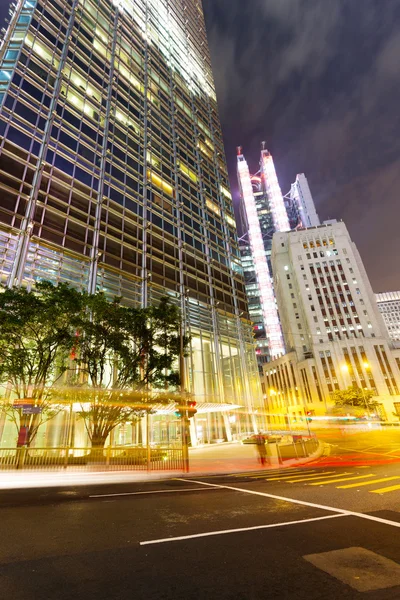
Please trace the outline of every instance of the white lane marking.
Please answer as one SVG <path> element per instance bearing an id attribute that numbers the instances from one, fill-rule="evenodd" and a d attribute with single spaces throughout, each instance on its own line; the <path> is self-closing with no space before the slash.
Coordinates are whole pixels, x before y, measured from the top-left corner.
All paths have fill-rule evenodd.
<path id="1" fill-rule="evenodd" d="M 181 488 L 183 489 L 159 490 L 141 491 L 137 492 L 115 493 L 112 494 L 90 495 L 89 498 L 101 498 L 108 497 L 123 496 L 144 495 L 148 494 L 169 493 L 183 492 L 198 491 L 212 491 L 211 489 L 191 488 Z"/>
<path id="2" fill-rule="evenodd" d="M 263 492 L 259 492 L 231 486 L 214 484 L 185 479 L 184 481 L 195 483 L 207 486 L 222 488 L 244 493 L 261 496 L 273 499 L 285 501 L 291 503 L 318 508 L 324 510 L 330 511 L 349 516 L 353 516 L 380 523 L 389 525 L 395 527 L 400 528 L 400 522 L 397 522 L 370 515 L 349 510 L 342 509 L 325 505 L 318 504 L 291 498 L 270 494 Z"/>
<path id="3" fill-rule="evenodd" d="M 224 530 L 220 530 L 196 534 L 151 540 L 140 542 L 140 546 L 164 543 L 184 540 L 198 538 L 215 536 L 236 533 L 258 530 L 266 529 L 299 524 L 347 516 L 342 514 L 334 514 L 325 516 L 307 519 L 271 524 L 249 527 Z"/>

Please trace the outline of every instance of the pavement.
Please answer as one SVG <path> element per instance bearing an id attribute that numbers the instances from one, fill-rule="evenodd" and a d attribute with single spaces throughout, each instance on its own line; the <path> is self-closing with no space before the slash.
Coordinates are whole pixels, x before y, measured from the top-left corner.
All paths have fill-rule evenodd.
<path id="1" fill-rule="evenodd" d="M 85 467 L 71 467 L 66 470 L 49 468 L 0 471 L 0 490 L 13 489 L 23 489 L 41 487 L 57 487 L 65 485 L 86 485 L 90 482 L 94 484 L 122 483 L 128 481 L 132 482 L 157 480 L 171 477 L 184 472 L 176 471 L 163 471 L 129 470 L 129 466 L 123 466 L 118 470 L 109 470 L 96 467 Z M 190 449 L 190 474 L 203 474 L 232 473 L 240 471 L 254 471 L 259 465 L 257 450 L 255 444 L 243 444 L 237 442 L 233 443 L 219 444 Z M 297 464 L 303 464 L 322 455 L 325 446 L 322 442 L 316 452 L 306 459 L 292 459 L 283 461 L 287 467 Z M 268 468 L 276 468 L 280 465 L 269 465 Z"/>
<path id="2" fill-rule="evenodd" d="M 287 468 L 245 470 L 233 473 L 175 475 L 159 480 L 96 483 L 90 480 L 84 485 L 21 490 L 15 489 L 3 490 L 0 497 L 0 600 L 56 600 L 227 599 L 254 600 L 265 599 L 400 600 L 400 435 L 358 432 L 349 440 L 329 433 L 330 454 L 306 465 Z"/>

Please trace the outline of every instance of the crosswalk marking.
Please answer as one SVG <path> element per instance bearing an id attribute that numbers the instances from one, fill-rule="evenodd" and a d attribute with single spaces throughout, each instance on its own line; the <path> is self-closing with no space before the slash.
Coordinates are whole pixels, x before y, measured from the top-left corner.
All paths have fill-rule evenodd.
<path id="1" fill-rule="evenodd" d="M 375 477 L 374 476 L 373 474 L 369 474 L 360 476 L 353 477 L 349 477 L 336 479 L 332 479 L 329 481 L 322 481 L 310 483 L 309 485 L 314 486 L 319 485 L 323 485 L 340 482 L 345 481 L 349 481 L 358 479 L 362 479 L 371 477 Z"/>
<path id="2" fill-rule="evenodd" d="M 329 473 L 334 473 L 332 474 L 324 474 L 316 475 L 313 479 L 317 480 L 326 480 L 324 479 L 330 480 L 333 478 L 338 477 L 344 475 L 351 475 L 351 473 L 349 472 L 344 473 L 340 475 L 335 472 L 326 472 Z M 295 483 L 306 482 L 312 480 L 308 477 L 304 477 L 306 478 L 297 479 L 294 481 L 288 481 L 288 483 Z"/>
<path id="3" fill-rule="evenodd" d="M 245 476 L 252 477 L 260 477 L 264 476 L 268 474 L 269 470 L 259 470 L 261 471 L 257 471 L 251 472 L 251 471 L 239 473 L 230 474 L 229 477 L 241 477 Z M 274 473 L 274 474 L 285 473 L 295 473 L 300 471 L 301 470 L 297 468 L 291 469 L 282 468 L 284 469 L 277 469 Z"/>
<path id="4" fill-rule="evenodd" d="M 267 481 L 278 481 L 282 480 L 288 481 L 293 479 L 294 480 L 306 481 L 313 478 L 317 478 L 326 476 L 330 475 L 331 476 L 336 475 L 338 474 L 333 471 L 323 471 L 321 472 L 308 475 L 302 474 L 304 475 L 297 474 L 299 475 L 295 475 L 284 477 L 279 477 L 267 478 Z"/>
<path id="5" fill-rule="evenodd" d="M 397 490 L 400 490 L 400 484 L 392 486 L 383 488 L 382 488 L 375 490 L 370 490 L 370 493 L 376 493 L 381 494 Z"/>
<path id="6" fill-rule="evenodd" d="M 283 471 L 281 475 L 274 473 L 272 477 L 268 478 L 268 475 L 272 474 L 268 472 L 265 472 L 261 475 L 248 475 L 253 479 L 258 479 L 269 478 L 267 479 L 269 480 L 280 479 L 284 478 L 291 477 L 301 476 L 301 474 L 293 472 L 289 474 L 284 473 Z M 310 471 L 310 473 L 314 473 L 314 471 Z"/>
<path id="7" fill-rule="evenodd" d="M 400 479 L 400 477 L 398 476 L 394 476 L 392 477 L 388 477 L 372 480 L 365 482 L 361 482 L 353 484 L 347 484 L 342 486 L 338 486 L 338 489 L 347 489 L 356 487 L 369 485 L 378 483 L 385 482 L 392 480 Z"/>

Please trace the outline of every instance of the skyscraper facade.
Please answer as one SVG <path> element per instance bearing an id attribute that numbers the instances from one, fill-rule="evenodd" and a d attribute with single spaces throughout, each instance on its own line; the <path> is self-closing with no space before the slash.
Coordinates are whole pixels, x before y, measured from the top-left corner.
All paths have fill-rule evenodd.
<path id="1" fill-rule="evenodd" d="M 238 148 L 237 161 L 237 170 L 241 201 L 240 206 L 241 226 L 245 233 L 241 241 L 240 248 L 249 304 L 250 317 L 253 321 L 257 347 L 256 349 L 260 370 L 263 363 L 284 353 L 283 339 L 274 295 L 270 257 L 273 232 L 280 230 L 286 230 L 290 229 L 284 202 L 277 178 L 272 157 L 263 145 L 260 158 L 260 169 L 255 175 L 251 175 L 248 165 L 241 148 Z"/>
<path id="2" fill-rule="evenodd" d="M 256 351 L 260 372 L 265 363 L 285 352 L 273 288 L 273 275 L 271 261 L 272 238 L 275 232 L 320 225 L 307 180 L 304 174 L 297 175 L 295 183 L 292 184 L 290 193 L 283 196 L 280 187 L 272 156 L 262 143 L 259 165 L 259 169 L 255 174 L 251 174 L 241 147 L 238 148 L 237 163 L 238 180 L 241 198 L 239 209 L 240 228 L 244 234 L 240 239 L 240 251 L 245 280 L 250 316 L 254 324 L 254 331 L 257 347 Z"/>
<path id="3" fill-rule="evenodd" d="M 237 426 L 229 411 L 234 405 L 251 414 L 262 405 L 230 191 L 201 0 L 17 0 L 0 51 L 0 275 L 4 284 L 29 286 L 38 280 L 65 281 L 88 291 L 104 290 L 109 296 L 120 295 L 125 303 L 144 306 L 167 293 L 180 304 L 186 330 L 192 337 L 190 356 L 187 360 L 187 390 L 196 393 L 200 408 L 192 429 L 192 438 L 208 442 L 210 437 L 230 437 Z"/>

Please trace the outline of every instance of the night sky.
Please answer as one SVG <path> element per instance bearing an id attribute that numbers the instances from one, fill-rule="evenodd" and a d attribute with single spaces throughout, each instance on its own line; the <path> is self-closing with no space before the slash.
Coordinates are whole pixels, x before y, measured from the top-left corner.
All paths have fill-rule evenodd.
<path id="1" fill-rule="evenodd" d="M 236 146 L 242 145 L 251 169 L 257 170 L 260 142 L 266 139 L 268 148 L 273 154 L 283 193 L 287 192 L 297 173 L 306 172 L 320 219 L 334 218 L 343 219 L 359 249 L 375 292 L 400 289 L 400 0 L 203 0 L 211 51 L 231 182 L 236 204 L 238 200 L 235 166 Z M 8 1 L 0 0 L 0 24 L 8 13 Z"/>
<path id="2" fill-rule="evenodd" d="M 306 173 L 321 220 L 335 217 L 344 220 L 360 252 L 375 292 L 400 289 L 400 0 L 203 0 L 231 182 L 236 204 L 238 196 L 235 167 L 235 146 L 242 145 L 251 170 L 258 170 L 260 142 L 265 139 L 274 159 L 283 193 L 287 192 L 297 173 Z"/>

